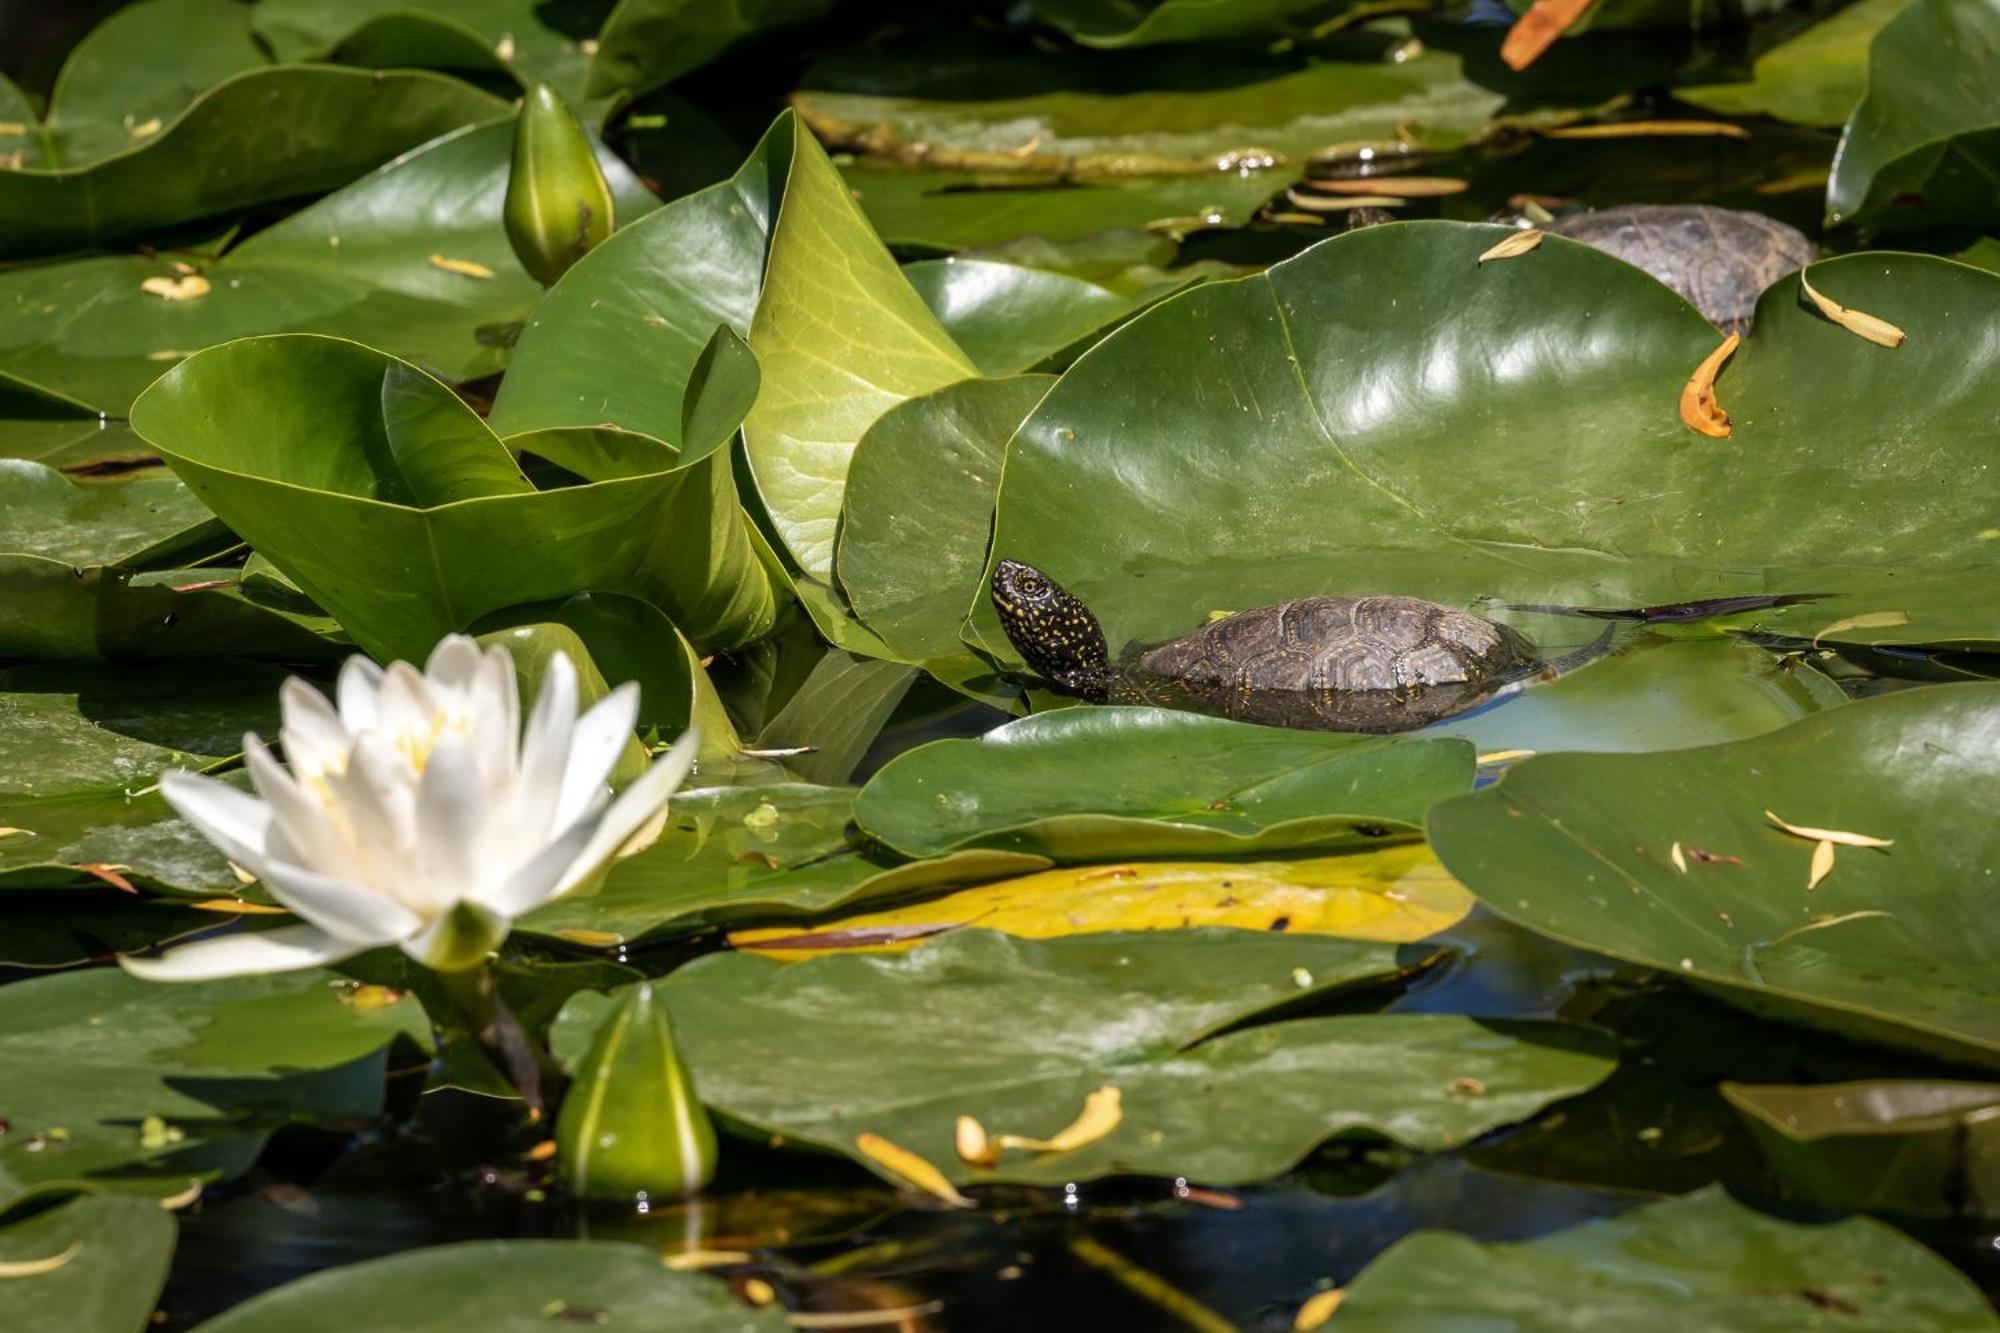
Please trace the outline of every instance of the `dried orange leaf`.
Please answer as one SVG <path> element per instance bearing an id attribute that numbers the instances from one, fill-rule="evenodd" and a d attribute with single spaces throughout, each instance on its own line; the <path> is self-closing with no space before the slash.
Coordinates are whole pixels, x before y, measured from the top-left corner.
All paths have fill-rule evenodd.
<path id="1" fill-rule="evenodd" d="M 1883 611 L 1863 614 L 1839 620 L 1823 628 L 1814 636 L 1812 643 L 1816 648 L 1822 638 L 1828 635 L 1858 629 L 1889 628 L 1908 624 L 1910 619 L 1905 611 Z"/>
<path id="2" fill-rule="evenodd" d="M 1817 291 L 1810 283 L 1805 270 L 1800 271 L 1801 290 L 1824 316 L 1831 321 L 1869 341 L 1888 348 L 1896 348 L 1903 344 L 1907 336 L 1902 329 L 1876 316 L 1846 307 Z"/>
<path id="3" fill-rule="evenodd" d="M 856 1146 L 860 1151 L 917 1190 L 931 1195 L 955 1207 L 975 1207 L 973 1201 L 960 1194 L 939 1169 L 923 1157 L 878 1135 L 864 1132 L 856 1137 Z"/>
<path id="4" fill-rule="evenodd" d="M 75 863 L 72 868 L 89 874 L 123 892 L 136 895 L 139 891 L 121 872 L 129 871 L 131 867 L 120 864 L 98 863 Z"/>
<path id="5" fill-rule="evenodd" d="M 1331 1319 L 1344 1298 L 1344 1289 L 1336 1287 L 1320 1292 L 1303 1303 L 1297 1312 L 1292 1327 L 1295 1333 L 1301 1333 L 1321 1327 Z"/>
<path id="6" fill-rule="evenodd" d="M 1835 862 L 1835 845 L 1832 841 L 1822 840 L 1816 844 L 1809 870 L 1808 890 L 1813 889 L 1832 872 Z"/>
<path id="7" fill-rule="evenodd" d="M 961 1115 L 957 1118 L 955 1130 L 955 1148 L 960 1158 L 969 1164 L 989 1168 L 997 1164 L 1000 1156 L 999 1150 L 990 1140 L 984 1128 L 977 1119 L 969 1115 Z"/>
<path id="8" fill-rule="evenodd" d="M 1715 396 L 1715 381 L 1722 367 L 1740 343 L 1739 335 L 1730 334 L 1697 368 L 1684 387 L 1679 404 L 1680 417 L 1685 424 L 1699 433 L 1715 438 L 1727 438 L 1733 432 L 1728 416 L 1721 410 Z"/>
<path id="9" fill-rule="evenodd" d="M 1544 232 L 1534 229 L 1520 230 L 1481 253 L 1477 261 L 1481 265 L 1491 260 L 1502 260 L 1525 254 L 1537 248 L 1543 239 Z"/>
<path id="10" fill-rule="evenodd" d="M 1445 196 L 1463 192 L 1469 187 L 1467 182 L 1458 178 L 1413 176 L 1373 176 L 1369 177 L 1341 177 L 1312 179 L 1305 182 L 1306 187 L 1318 193 L 1351 196 L 1362 195 L 1381 196 L 1396 200 Z"/>
<path id="11" fill-rule="evenodd" d="M 1073 1122 L 1055 1135 L 1045 1140 L 1013 1135 L 1002 1135 L 996 1140 L 999 1149 L 1017 1148 L 1046 1153 L 1056 1153 L 1072 1151 L 1098 1141 L 1113 1131 L 1122 1120 L 1122 1094 L 1116 1086 L 1105 1085 L 1088 1094 L 1083 1110 Z"/>
<path id="12" fill-rule="evenodd" d="M 1591 4 L 1594 0 L 1537 0 L 1515 21 L 1502 43 L 1501 57 L 1510 68 L 1518 71 L 1533 63 Z"/>
<path id="13" fill-rule="evenodd" d="M 1677 870 L 1683 874 L 1689 873 L 1681 843 L 1677 841 L 1672 844 L 1670 851 L 1670 860 Z"/>
<path id="14" fill-rule="evenodd" d="M 34 1260 L 0 1262 L 0 1279 L 33 1277 L 60 1269 L 72 1261 L 82 1250 L 82 1240 L 72 1241 L 62 1252 L 45 1258 Z"/>
<path id="15" fill-rule="evenodd" d="M 1710 136 L 1748 139 L 1751 131 L 1741 126 L 1728 122 L 1681 119 L 1660 119 L 1561 127 L 1541 131 L 1545 138 L 1590 139 L 1659 136 Z"/>
<path id="16" fill-rule="evenodd" d="M 205 295 L 212 289 L 210 283 L 199 274 L 191 274 L 176 278 L 157 276 L 149 278 L 140 283 L 142 291 L 170 301 L 182 301 L 195 299 Z"/>
<path id="17" fill-rule="evenodd" d="M 666 1255 L 662 1261 L 665 1266 L 676 1271 L 698 1271 L 709 1268 L 751 1262 L 754 1257 L 750 1252 L 734 1250 L 707 1250 L 695 1249 Z"/>
<path id="18" fill-rule="evenodd" d="M 1870 848 L 1884 848 L 1894 845 L 1892 840 L 1852 832 L 1791 824 L 1767 809 L 1766 817 L 1774 824 L 1788 833 L 1801 838 L 1847 846 Z"/>
<path id="19" fill-rule="evenodd" d="M 489 279 L 494 276 L 493 269 L 474 261 L 449 258 L 439 254 L 431 254 L 428 261 L 436 267 L 452 273 L 479 279 Z"/>

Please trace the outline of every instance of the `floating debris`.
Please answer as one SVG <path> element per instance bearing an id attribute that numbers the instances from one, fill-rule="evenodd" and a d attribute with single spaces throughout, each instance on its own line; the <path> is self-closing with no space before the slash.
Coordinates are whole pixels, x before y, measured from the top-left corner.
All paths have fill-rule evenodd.
<path id="1" fill-rule="evenodd" d="M 1535 229 L 1518 231 L 1494 245 L 1479 255 L 1477 262 L 1482 265 L 1490 261 L 1508 259 L 1529 253 L 1539 247 L 1545 233 Z"/>
<path id="2" fill-rule="evenodd" d="M 1844 306 L 1816 290 L 1808 279 L 1806 270 L 1800 270 L 1801 291 L 1828 320 L 1869 341 L 1888 348 L 1900 347 L 1908 336 L 1902 329 L 1876 316 Z"/>
<path id="3" fill-rule="evenodd" d="M 1740 335 L 1730 334 L 1697 368 L 1686 383 L 1680 399 L 1679 410 L 1682 421 L 1697 432 L 1713 438 L 1727 438 L 1733 433 L 1729 416 L 1720 408 L 1715 395 L 1715 382 L 1723 365 L 1740 344 Z"/>

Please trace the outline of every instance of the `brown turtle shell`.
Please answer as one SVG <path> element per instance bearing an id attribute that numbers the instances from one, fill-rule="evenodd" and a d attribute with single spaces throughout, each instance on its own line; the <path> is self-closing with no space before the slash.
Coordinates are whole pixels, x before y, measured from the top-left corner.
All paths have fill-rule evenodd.
<path id="1" fill-rule="evenodd" d="M 1817 247 L 1802 231 L 1761 214 L 1703 205 L 1630 205 L 1557 217 L 1541 229 L 1587 244 L 1641 268 L 1675 291 L 1725 332 L 1747 333 L 1758 297 L 1769 285 L 1818 258 Z"/>

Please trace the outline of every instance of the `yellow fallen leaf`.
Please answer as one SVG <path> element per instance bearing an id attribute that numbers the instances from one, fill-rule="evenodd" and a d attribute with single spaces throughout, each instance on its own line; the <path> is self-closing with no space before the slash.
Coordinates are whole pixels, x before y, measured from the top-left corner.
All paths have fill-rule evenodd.
<path id="1" fill-rule="evenodd" d="M 1595 0 L 1534 0 L 1533 4 L 1510 27 L 1501 46 L 1501 59 L 1512 69 L 1518 71 L 1537 60 L 1565 29 L 1578 19 Z"/>
<path id="2" fill-rule="evenodd" d="M 0 121 L 0 135 L 15 137 L 27 135 L 28 129 L 27 124 L 23 122 Z"/>
<path id="3" fill-rule="evenodd" d="M 1715 395 L 1715 382 L 1723 365 L 1741 343 L 1738 335 L 1730 334 L 1697 368 L 1685 385 L 1680 399 L 1679 410 L 1682 421 L 1697 432 L 1715 438 L 1727 438 L 1732 432 L 1730 420 L 1720 407 Z"/>
<path id="4" fill-rule="evenodd" d="M 82 1240 L 72 1241 L 62 1252 L 42 1259 L 19 1261 L 0 1261 L 0 1279 L 33 1277 L 60 1269 L 72 1261 L 83 1249 Z"/>
<path id="5" fill-rule="evenodd" d="M 1750 131 L 1742 126 L 1727 122 L 1685 119 L 1657 119 L 1551 128 L 1541 132 L 1543 137 L 1562 139 L 1604 139 L 1658 136 L 1709 136 L 1745 139 L 1750 138 Z"/>
<path id="6" fill-rule="evenodd" d="M 1532 749 L 1506 749 L 1479 754 L 1476 759 L 1477 765 L 1484 766 L 1506 763 L 1532 756 L 1537 752 Z"/>
<path id="7" fill-rule="evenodd" d="M 177 1211 L 194 1203 L 201 1197 L 204 1187 L 201 1181 L 193 1180 L 185 1190 L 163 1197 L 158 1201 L 161 1207 L 168 1211 Z"/>
<path id="8" fill-rule="evenodd" d="M 141 290 L 170 301 L 182 301 L 195 299 L 205 295 L 212 289 L 209 282 L 199 274 L 191 274 L 176 278 L 157 276 L 149 278 L 141 282 Z"/>
<path id="9" fill-rule="evenodd" d="M 991 1141 L 984 1128 L 977 1119 L 969 1115 L 960 1115 L 957 1119 L 955 1129 L 955 1150 L 961 1159 L 971 1165 L 989 1168 L 997 1164 L 1001 1152 Z"/>
<path id="10" fill-rule="evenodd" d="M 149 137 L 159 132 L 163 125 L 162 120 L 158 117 L 150 118 L 143 122 L 131 123 L 128 116 L 127 121 L 128 134 L 135 140 Z"/>
<path id="11" fill-rule="evenodd" d="M 1330 196 L 1288 188 L 1286 198 L 1293 206 L 1315 214 L 1341 212 L 1363 208 L 1398 208 L 1406 201 L 1381 194 Z"/>
<path id="12" fill-rule="evenodd" d="M 1518 231 L 1494 245 L 1478 256 L 1477 262 L 1482 265 L 1490 260 L 1502 260 L 1523 255 L 1537 248 L 1543 239 L 1544 233 L 1536 228 Z"/>
<path id="13" fill-rule="evenodd" d="M 750 1252 L 734 1250 L 706 1250 L 697 1249 L 678 1252 L 664 1256 L 662 1261 L 665 1266 L 676 1271 L 698 1271 L 709 1268 L 751 1262 L 754 1257 Z"/>
<path id="14" fill-rule="evenodd" d="M 733 931 L 727 941 L 736 948 L 789 962 L 842 950 L 896 951 L 955 927 L 974 925 L 1025 938 L 1047 938 L 1102 931 L 1172 929 L 1211 925 L 1401 943 L 1417 941 L 1464 918 L 1474 901 L 1422 843 L 1414 841 L 1351 854 L 1275 862 L 1137 862 L 1108 867 L 1064 867 L 966 889 L 929 901 L 801 927 L 765 927 Z"/>
<path id="15" fill-rule="evenodd" d="M 286 908 L 274 905 L 248 902 L 241 899 L 225 897 L 216 897 L 189 902 L 184 904 L 192 909 L 239 915 L 286 915 Z"/>
<path id="16" fill-rule="evenodd" d="M 1311 179 L 1303 183 L 1306 188 L 1322 194 L 1353 196 L 1381 196 L 1397 201 L 1418 198 L 1440 197 L 1460 193 L 1468 188 L 1468 182 L 1458 178 L 1411 176 L 1370 176 L 1366 177 L 1339 177 Z"/>
<path id="17" fill-rule="evenodd" d="M 1773 938 L 1769 943 L 1774 946 L 1806 933 L 1863 919 L 1874 918 L 1892 919 L 1891 913 L 1877 909 L 1865 909 L 1842 914 L 1818 917 L 1806 924 L 1792 928 Z"/>
<path id="18" fill-rule="evenodd" d="M 1815 841 L 1864 848 L 1884 848 L 1894 845 L 1893 840 L 1841 830 L 1832 830 L 1810 826 L 1794 825 L 1767 809 L 1764 814 L 1773 824 L 1792 835 Z"/>
<path id="19" fill-rule="evenodd" d="M 1082 1111 L 1072 1123 L 1047 1140 L 1013 1135 L 1000 1135 L 995 1142 L 999 1149 L 1015 1148 L 1044 1153 L 1059 1153 L 1073 1151 L 1102 1139 L 1114 1130 L 1122 1120 L 1122 1094 L 1116 1086 L 1105 1085 L 1088 1094 Z"/>
<path id="20" fill-rule="evenodd" d="M 456 259 L 437 254 L 431 254 L 428 261 L 434 266 L 448 272 L 479 279 L 489 279 L 495 276 L 492 269 L 475 261 Z"/>
<path id="21" fill-rule="evenodd" d="M 1823 628 L 1813 638 L 1812 643 L 1816 648 L 1825 636 L 1857 629 L 1889 628 L 1908 624 L 1911 617 L 1904 611 L 1884 611 L 1863 614 L 1839 620 Z"/>
<path id="22" fill-rule="evenodd" d="M 857 1149 L 918 1191 L 931 1195 L 954 1207 L 975 1207 L 974 1202 L 961 1194 L 936 1166 L 921 1156 L 878 1135 L 865 1133 L 856 1136 Z"/>
<path id="23" fill-rule="evenodd" d="M 1816 843 L 1809 870 L 1808 890 L 1814 889 L 1832 872 L 1835 862 L 1835 842 L 1823 840 Z"/>
<path id="24" fill-rule="evenodd" d="M 0 826 L 0 840 L 4 840 L 21 837 L 30 837 L 35 836 L 32 830 L 18 827 Z"/>
<path id="25" fill-rule="evenodd" d="M 616 947 L 624 942 L 625 937 L 616 933 L 572 928 L 565 928 L 553 932 L 556 936 L 565 940 L 588 948 L 605 949 Z"/>
<path id="26" fill-rule="evenodd" d="M 1297 1312 L 1292 1327 L 1295 1333 L 1306 1333 L 1327 1323 L 1332 1317 L 1344 1298 L 1344 1289 L 1336 1287 L 1320 1292 L 1303 1303 Z"/>
<path id="27" fill-rule="evenodd" d="M 777 1298 L 776 1292 L 770 1283 L 760 1278 L 751 1277 L 743 1280 L 743 1294 L 752 1305 L 760 1307 L 773 1305 Z"/>
<path id="28" fill-rule="evenodd" d="M 1888 348 L 1897 348 L 1905 342 L 1907 336 L 1902 329 L 1876 316 L 1846 307 L 1817 291 L 1808 280 L 1807 270 L 1800 270 L 1801 290 L 1824 316 L 1832 322 L 1869 341 Z"/>
<path id="29" fill-rule="evenodd" d="M 1672 844 L 1670 851 L 1670 860 L 1679 872 L 1683 874 L 1689 873 L 1681 843 L 1677 841 Z"/>

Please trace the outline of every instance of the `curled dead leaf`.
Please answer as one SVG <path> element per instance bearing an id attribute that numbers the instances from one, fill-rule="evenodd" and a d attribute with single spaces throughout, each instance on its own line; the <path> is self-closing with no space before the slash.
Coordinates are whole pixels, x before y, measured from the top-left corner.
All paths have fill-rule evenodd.
<path id="1" fill-rule="evenodd" d="M 159 1201 L 160 1206 L 167 1211 L 177 1211 L 198 1201 L 203 1193 L 204 1186 L 200 1180 L 193 1180 L 186 1189 L 169 1196 L 162 1197 Z"/>
<path id="2" fill-rule="evenodd" d="M 979 1167 L 989 1168 L 999 1163 L 1000 1151 L 991 1141 L 984 1128 L 977 1119 L 969 1115 L 957 1116 L 955 1131 L 955 1148 L 961 1160 Z"/>
<path id="3" fill-rule="evenodd" d="M 1286 199 L 1295 207 L 1314 214 L 1341 212 L 1368 207 L 1391 208 L 1402 206 L 1404 200 L 1376 194 L 1360 195 L 1328 196 L 1302 191 L 1294 187 L 1287 190 Z"/>
<path id="4" fill-rule="evenodd" d="M 1715 382 L 1724 364 L 1740 344 L 1740 336 L 1731 334 L 1698 366 L 1685 385 L 1680 398 L 1679 409 L 1682 422 L 1699 433 L 1714 438 L 1728 438 L 1732 432 L 1730 420 L 1717 401 L 1715 394 Z"/>
<path id="5" fill-rule="evenodd" d="M 1688 873 L 1688 868 L 1681 843 L 1677 841 L 1672 844 L 1670 851 L 1670 860 L 1677 870 L 1683 874 Z"/>
<path id="6" fill-rule="evenodd" d="M 1897 348 L 1905 342 L 1907 336 L 1902 329 L 1876 316 L 1844 306 L 1816 290 L 1808 279 L 1807 270 L 1800 270 L 1801 293 L 1830 321 L 1869 341 L 1888 348 Z"/>
<path id="7" fill-rule="evenodd" d="M 121 872 L 129 871 L 131 867 L 120 864 L 98 863 L 76 863 L 71 868 L 84 872 L 123 892 L 136 895 L 140 892 Z"/>
<path id="8" fill-rule="evenodd" d="M 1297 1312 L 1292 1327 L 1295 1333 L 1301 1333 L 1321 1327 L 1331 1319 L 1344 1298 L 1344 1289 L 1336 1287 L 1318 1293 L 1303 1303 Z"/>
<path id="9" fill-rule="evenodd" d="M 1087 1095 L 1083 1110 L 1072 1123 L 1047 1140 L 1013 1135 L 1000 1135 L 996 1141 L 998 1149 L 1017 1148 L 1044 1153 L 1070 1152 L 1095 1142 L 1112 1132 L 1122 1120 L 1122 1094 L 1116 1086 L 1104 1085 Z"/>
<path id="10" fill-rule="evenodd" d="M 1544 236 L 1542 231 L 1534 229 L 1518 231 L 1494 245 L 1478 256 L 1477 262 L 1482 265 L 1491 260 L 1502 260 L 1526 254 L 1539 246 Z"/>
<path id="11" fill-rule="evenodd" d="M 1366 177 L 1333 177 L 1309 179 L 1304 186 L 1317 193 L 1345 196 L 1382 196 L 1394 200 L 1448 196 L 1463 192 L 1469 188 L 1466 181 L 1458 178 L 1414 176 L 1370 176 Z"/>
<path id="12" fill-rule="evenodd" d="M 76 1258 L 83 1248 L 82 1240 L 75 1240 L 59 1253 L 41 1259 L 17 1261 L 0 1261 L 0 1279 L 24 1278 L 36 1276 L 60 1269 Z"/>
<path id="13" fill-rule="evenodd" d="M 478 279 L 489 279 L 494 276 L 493 269 L 475 261 L 450 258 L 439 254 L 431 254 L 428 261 L 434 266 L 448 272 Z"/>
<path id="14" fill-rule="evenodd" d="M 1764 815 L 1775 825 L 1787 833 L 1809 840 L 1863 848 L 1886 848 L 1894 845 L 1894 840 L 1842 830 L 1833 830 L 1810 826 L 1794 825 L 1767 809 Z"/>
<path id="15" fill-rule="evenodd" d="M 974 1208 L 974 1202 L 960 1193 L 936 1166 L 918 1154 L 873 1133 L 862 1133 L 856 1139 L 857 1149 L 916 1190 L 930 1195 L 954 1207 Z"/>
<path id="16" fill-rule="evenodd" d="M 1536 61 L 1558 37 L 1590 7 L 1594 0 L 1535 0 L 1529 9 L 1518 18 L 1509 30 L 1501 45 L 1501 58 L 1512 70 L 1521 70 Z"/>
<path id="17" fill-rule="evenodd" d="M 210 293 L 211 284 L 199 274 L 188 274 L 177 278 L 158 276 L 145 279 L 141 284 L 141 290 L 169 301 L 183 301 L 195 299 Z"/>

